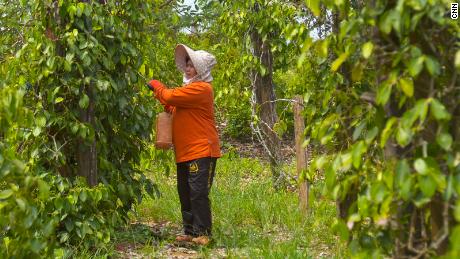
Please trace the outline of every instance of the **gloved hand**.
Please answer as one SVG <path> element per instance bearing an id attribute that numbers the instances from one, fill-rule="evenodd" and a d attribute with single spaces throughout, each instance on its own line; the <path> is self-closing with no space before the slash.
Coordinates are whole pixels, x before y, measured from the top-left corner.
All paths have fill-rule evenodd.
<path id="1" fill-rule="evenodd" d="M 148 83 L 146 83 L 146 85 L 150 90 L 154 91 L 154 87 L 152 86 Z"/>
<path id="2" fill-rule="evenodd" d="M 148 88 L 153 91 L 157 88 L 162 86 L 162 83 L 160 81 L 156 80 L 150 80 L 148 84 L 147 85 Z"/>
<path id="3" fill-rule="evenodd" d="M 174 107 L 170 105 L 164 105 L 164 112 L 166 112 L 172 114 L 172 113 L 174 109 Z"/>

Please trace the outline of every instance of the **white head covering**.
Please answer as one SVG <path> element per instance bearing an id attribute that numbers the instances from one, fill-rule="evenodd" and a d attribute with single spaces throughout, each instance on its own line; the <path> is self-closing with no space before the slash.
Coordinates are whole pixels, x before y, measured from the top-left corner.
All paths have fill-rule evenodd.
<path id="1" fill-rule="evenodd" d="M 211 54 L 205 51 L 201 50 L 194 51 L 194 50 L 182 44 L 178 44 L 175 49 L 175 60 L 177 68 L 184 73 L 183 80 L 185 85 L 186 84 L 198 81 L 210 82 L 214 79 L 211 75 L 211 70 L 217 63 L 215 57 Z M 186 63 L 186 58 L 188 55 L 197 73 L 195 77 L 188 79 L 185 77 Z"/>

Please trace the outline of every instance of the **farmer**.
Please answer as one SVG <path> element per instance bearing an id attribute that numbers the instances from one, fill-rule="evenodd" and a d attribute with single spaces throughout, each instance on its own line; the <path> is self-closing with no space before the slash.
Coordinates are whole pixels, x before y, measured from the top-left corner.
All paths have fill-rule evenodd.
<path id="1" fill-rule="evenodd" d="M 216 160 L 221 156 L 218 133 L 215 124 L 211 69 L 216 63 L 215 57 L 211 54 L 202 50 L 195 51 L 180 43 L 175 50 L 175 61 L 178 68 L 183 74 L 183 86 L 169 90 L 159 80 L 151 80 L 148 84 L 150 89 L 154 91 L 155 98 L 159 100 L 164 106 L 166 111 L 172 113 L 172 134 L 177 170 L 177 184 L 180 201 L 184 233 L 176 237 L 176 241 L 193 242 L 200 245 L 208 245 L 211 234 L 212 221 L 209 194 L 215 172 Z"/>

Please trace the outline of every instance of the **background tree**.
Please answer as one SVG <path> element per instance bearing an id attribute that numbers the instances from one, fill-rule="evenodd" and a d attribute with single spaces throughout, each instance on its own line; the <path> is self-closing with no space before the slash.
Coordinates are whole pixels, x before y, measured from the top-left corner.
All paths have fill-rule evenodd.
<path id="1" fill-rule="evenodd" d="M 295 8 L 290 3 L 275 1 L 260 1 L 246 2 L 235 1 L 223 3 L 224 11 L 219 20 L 221 25 L 226 31 L 226 38 L 242 38 L 241 47 L 244 51 L 243 62 L 246 61 L 246 69 L 237 73 L 246 73 L 250 78 L 252 95 L 251 99 L 252 119 L 252 129 L 258 140 L 262 144 L 270 162 L 274 185 L 280 187 L 286 184 L 287 176 L 282 170 L 281 141 L 282 134 L 277 134 L 276 129 L 280 122 L 277 113 L 276 105 L 277 101 L 273 79 L 273 75 L 276 70 L 286 66 L 287 43 L 283 31 L 284 27 L 295 19 Z"/>

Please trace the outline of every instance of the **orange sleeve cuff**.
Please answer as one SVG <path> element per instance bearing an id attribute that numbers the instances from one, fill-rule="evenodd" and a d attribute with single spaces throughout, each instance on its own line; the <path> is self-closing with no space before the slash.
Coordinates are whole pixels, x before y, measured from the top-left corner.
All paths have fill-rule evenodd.
<path id="1" fill-rule="evenodd" d="M 149 85 L 151 85 L 156 91 L 159 88 L 163 88 L 164 86 L 160 81 L 156 80 L 151 80 L 150 82 L 149 80 Z"/>

